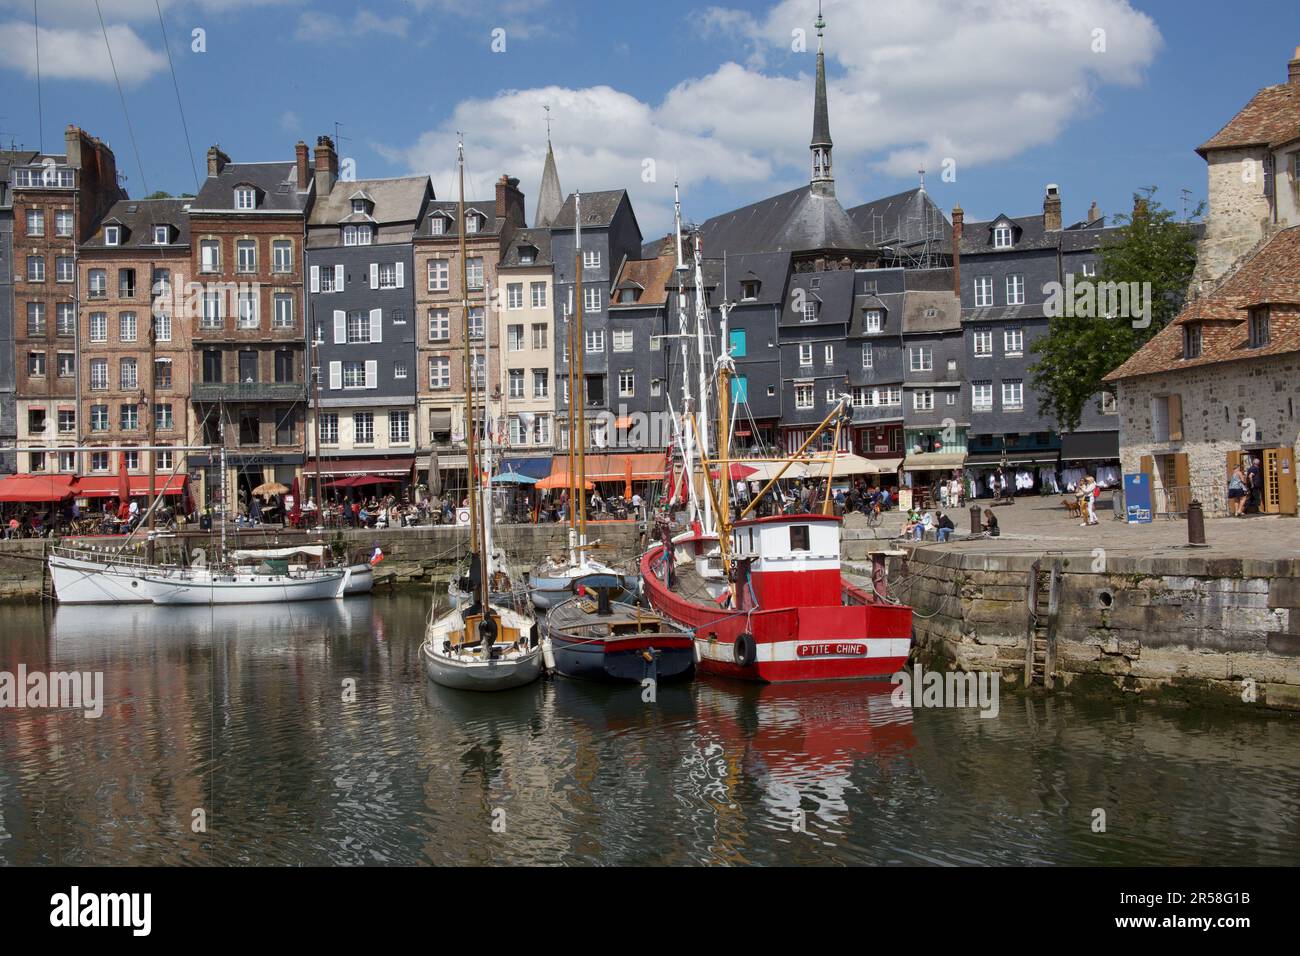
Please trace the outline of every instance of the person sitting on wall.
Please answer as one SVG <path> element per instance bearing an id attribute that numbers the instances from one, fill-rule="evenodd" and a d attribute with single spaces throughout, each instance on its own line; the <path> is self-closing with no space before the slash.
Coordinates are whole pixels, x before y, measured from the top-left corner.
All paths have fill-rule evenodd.
<path id="1" fill-rule="evenodd" d="M 940 511 L 936 523 L 936 535 L 939 542 L 947 542 L 955 529 L 954 523 L 946 512 Z"/>
<path id="2" fill-rule="evenodd" d="M 982 531 L 985 537 L 999 537 L 1000 531 L 997 519 L 991 509 L 984 509 L 984 522 L 982 526 Z"/>

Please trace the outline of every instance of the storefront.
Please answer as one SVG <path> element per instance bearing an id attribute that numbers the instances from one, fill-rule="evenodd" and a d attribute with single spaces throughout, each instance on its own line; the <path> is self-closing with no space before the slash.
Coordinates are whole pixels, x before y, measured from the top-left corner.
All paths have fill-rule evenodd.
<path id="1" fill-rule="evenodd" d="M 1072 493 L 1085 475 L 1092 475 L 1102 489 L 1115 488 L 1122 486 L 1122 476 L 1119 458 L 1119 439 L 1117 431 L 1071 432 L 1062 436 L 1058 490 L 1063 494 Z"/>

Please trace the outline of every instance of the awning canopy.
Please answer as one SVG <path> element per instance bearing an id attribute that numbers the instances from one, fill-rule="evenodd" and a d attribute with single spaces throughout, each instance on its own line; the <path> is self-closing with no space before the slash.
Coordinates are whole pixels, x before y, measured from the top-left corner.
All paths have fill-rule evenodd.
<path id="1" fill-rule="evenodd" d="M 963 466 L 967 455 L 963 452 L 931 452 L 910 454 L 903 460 L 903 470 L 908 471 L 918 471 L 959 468 Z"/>
<path id="2" fill-rule="evenodd" d="M 886 473 L 896 471 L 901 459 L 871 459 L 851 453 L 838 453 L 832 470 L 827 462 L 812 462 L 807 467 L 807 478 L 825 478 L 829 472 L 835 477 L 848 477 L 862 475 Z"/>
<path id="3" fill-rule="evenodd" d="M 95 498 L 118 498 L 120 487 L 120 480 L 118 476 L 85 476 L 78 479 L 75 488 L 76 497 Z M 186 473 L 172 474 L 155 474 L 155 493 L 161 495 L 182 495 L 189 477 Z M 139 496 L 146 497 L 150 494 L 149 475 L 129 475 L 129 494 L 133 497 Z"/>
<path id="4" fill-rule="evenodd" d="M 0 479 L 0 502 L 25 502 L 29 503 L 61 501 L 71 496 L 74 476 L 62 474 L 50 475 L 12 475 Z"/>
<path id="5" fill-rule="evenodd" d="M 323 477 L 360 476 L 369 475 L 402 476 L 409 474 L 415 461 L 414 456 L 407 455 L 384 458 L 327 458 L 320 461 L 320 472 Z M 315 460 L 309 460 L 304 467 L 304 473 L 310 478 L 316 474 L 317 464 Z"/>
<path id="6" fill-rule="evenodd" d="M 631 460 L 631 479 L 635 481 L 661 480 L 665 476 L 664 457 L 663 453 L 633 453 L 629 454 L 606 454 L 586 455 L 584 475 L 589 482 L 624 482 L 628 476 L 627 464 Z M 550 475 L 565 474 L 568 469 L 568 455 L 556 455 L 552 461 Z"/>
<path id="7" fill-rule="evenodd" d="M 1062 436 L 1061 460 L 1088 460 L 1117 459 L 1119 455 L 1118 431 L 1072 432 Z"/>
<path id="8" fill-rule="evenodd" d="M 1053 451 L 1027 452 L 1008 451 L 1005 455 L 1001 453 L 985 453 L 968 455 L 964 467 L 996 467 L 1005 461 L 1007 466 L 1026 465 L 1053 465 L 1057 463 L 1059 453 Z"/>
<path id="9" fill-rule="evenodd" d="M 434 410 L 429 413 L 430 430 L 436 432 L 449 432 L 451 429 L 451 423 L 452 417 L 450 411 L 440 411 Z"/>
<path id="10" fill-rule="evenodd" d="M 544 478 L 552 472 L 552 459 L 548 457 L 535 457 L 531 458 L 517 457 L 506 457 L 501 460 L 498 470 L 499 474 L 513 473 L 535 479 Z"/>

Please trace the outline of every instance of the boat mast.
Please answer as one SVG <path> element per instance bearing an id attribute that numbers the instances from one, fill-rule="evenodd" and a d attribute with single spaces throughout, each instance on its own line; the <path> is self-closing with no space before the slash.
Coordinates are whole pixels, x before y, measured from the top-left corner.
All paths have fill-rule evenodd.
<path id="1" fill-rule="evenodd" d="M 707 460 L 709 453 L 709 424 L 707 393 L 708 369 L 705 344 L 707 325 L 707 305 L 702 274 L 702 239 L 697 231 L 693 244 L 697 349 L 698 353 L 699 401 L 698 425 L 699 457 L 702 463 Z M 705 495 L 703 503 L 704 509 L 704 528 L 706 532 L 713 530 L 714 521 L 711 509 L 710 496 Z M 706 472 L 704 480 L 709 480 Z"/>
<path id="2" fill-rule="evenodd" d="M 149 478 L 149 506 L 147 519 L 146 562 L 151 565 L 155 563 L 156 549 L 154 534 L 156 527 L 156 452 L 153 448 L 156 438 L 155 401 L 156 381 L 156 323 L 157 297 L 160 292 L 156 289 L 155 264 L 151 259 L 150 264 L 150 289 L 152 294 L 150 304 L 148 340 L 149 348 L 147 408 L 147 440 L 150 447 L 147 462 Z"/>
<path id="3" fill-rule="evenodd" d="M 575 282 L 573 339 L 575 348 L 577 393 L 572 395 L 571 410 L 577 409 L 577 441 L 576 452 L 578 468 L 576 478 L 578 498 L 578 531 L 579 567 L 587 563 L 587 502 L 585 492 L 585 444 L 586 438 L 585 419 L 586 390 L 583 354 L 585 350 L 585 340 L 583 326 L 583 258 L 581 230 L 581 201 L 580 192 L 575 192 Z"/>
<path id="4" fill-rule="evenodd" d="M 718 459 L 717 532 L 720 554 L 732 596 L 732 607 L 736 606 L 736 582 L 731 578 L 730 535 L 731 529 L 729 499 L 731 484 L 729 469 L 729 444 L 730 428 L 729 417 L 730 383 L 734 370 L 734 362 L 726 342 L 728 305 L 725 300 L 725 288 L 724 284 L 724 300 L 720 303 L 722 344 L 722 352 L 717 361 L 718 417 Z M 705 480 L 710 480 L 706 469 Z"/>
<path id="5" fill-rule="evenodd" d="M 468 501 L 470 530 L 470 554 L 481 554 L 479 544 L 481 531 L 477 498 L 479 487 L 476 433 L 477 423 L 475 414 L 473 368 L 471 338 L 466 239 L 465 234 L 464 166 L 463 141 L 458 135 L 458 179 L 459 189 L 457 231 L 459 242 L 461 301 L 464 344 L 463 352 L 467 453 L 467 476 L 469 487 Z M 486 576 L 480 565 L 480 576 L 482 588 L 482 606 L 485 611 L 488 606 Z"/>
<path id="6" fill-rule="evenodd" d="M 219 560 L 224 563 L 226 551 L 226 538 L 229 507 L 227 466 L 227 458 L 224 437 L 224 422 L 219 420 L 222 441 L 220 453 L 221 493 L 222 508 L 220 532 Z"/>
<path id="7" fill-rule="evenodd" d="M 324 502 L 322 490 L 321 449 L 321 417 L 320 390 L 322 369 L 320 351 L 324 343 L 323 330 L 318 327 L 314 320 L 315 303 L 312 303 L 310 319 L 313 331 L 313 365 L 312 369 L 314 425 L 316 521 L 321 529 L 325 528 L 324 513 Z"/>
<path id="8" fill-rule="evenodd" d="M 577 564 L 577 496 L 575 490 L 576 474 L 575 429 L 576 417 L 575 409 L 576 381 L 574 373 L 576 358 L 574 331 L 573 293 L 570 289 L 569 300 L 565 305 L 567 371 L 567 386 L 568 411 L 566 425 L 568 438 L 566 484 L 566 492 L 568 497 L 569 557 L 571 564 Z"/>
<path id="9" fill-rule="evenodd" d="M 674 182 L 677 263 L 675 267 L 677 278 L 678 336 L 682 362 L 681 380 L 682 384 L 682 406 L 678 429 L 683 460 L 682 469 L 682 481 L 687 485 L 691 520 L 699 518 L 701 514 L 700 502 L 696 492 L 694 468 L 695 456 L 695 435 L 692 419 L 694 405 L 690 387 L 690 360 L 687 339 L 689 334 L 686 307 L 685 279 L 687 270 L 683 257 L 681 212 L 678 184 Z"/>

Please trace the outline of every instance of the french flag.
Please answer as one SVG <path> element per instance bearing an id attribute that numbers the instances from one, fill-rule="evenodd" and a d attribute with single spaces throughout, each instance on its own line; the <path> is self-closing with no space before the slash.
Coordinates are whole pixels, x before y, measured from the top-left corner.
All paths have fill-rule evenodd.
<path id="1" fill-rule="evenodd" d="M 384 560 L 384 555 L 380 547 L 376 546 L 369 560 L 369 563 L 372 567 Z"/>

